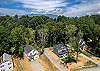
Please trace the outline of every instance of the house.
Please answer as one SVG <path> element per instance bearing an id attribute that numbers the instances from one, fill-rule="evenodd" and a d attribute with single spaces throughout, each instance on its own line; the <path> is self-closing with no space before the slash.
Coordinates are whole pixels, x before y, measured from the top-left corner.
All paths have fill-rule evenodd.
<path id="1" fill-rule="evenodd" d="M 86 50 L 87 46 L 84 40 L 82 39 L 80 39 L 79 44 L 80 44 L 80 48 L 83 50 Z"/>
<path id="2" fill-rule="evenodd" d="M 13 69 L 13 64 L 12 59 L 10 54 L 5 53 L 1 56 L 1 60 L 0 63 L 1 61 L 0 66 L 0 71 L 12 71 Z"/>
<path id="3" fill-rule="evenodd" d="M 39 58 L 39 53 L 36 49 L 32 49 L 34 48 L 30 45 L 27 45 L 24 49 L 24 51 L 27 56 L 29 60 L 33 60 L 31 59 L 35 60 Z"/>
<path id="4" fill-rule="evenodd" d="M 63 45 L 65 44 L 61 43 L 56 45 L 53 47 L 53 52 L 59 56 L 59 57 L 63 57 L 63 56 L 67 55 L 68 49 Z"/>

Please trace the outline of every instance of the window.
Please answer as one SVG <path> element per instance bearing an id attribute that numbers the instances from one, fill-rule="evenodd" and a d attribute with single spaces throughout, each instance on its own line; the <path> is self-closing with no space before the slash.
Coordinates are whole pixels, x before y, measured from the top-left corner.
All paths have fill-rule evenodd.
<path id="1" fill-rule="evenodd" d="M 8 63 L 8 65 L 12 64 L 10 63 L 12 62 Z"/>
<path id="2" fill-rule="evenodd" d="M 3 65 L 1 66 L 0 67 L 1 68 L 5 66 Z"/>
<path id="3" fill-rule="evenodd" d="M 33 53 L 30 53 L 30 57 L 32 54 Z"/>
<path id="4" fill-rule="evenodd" d="M 36 50 L 33 50 L 33 54 L 34 52 Z"/>
<path id="5" fill-rule="evenodd" d="M 11 67 L 8 68 L 11 69 Z"/>

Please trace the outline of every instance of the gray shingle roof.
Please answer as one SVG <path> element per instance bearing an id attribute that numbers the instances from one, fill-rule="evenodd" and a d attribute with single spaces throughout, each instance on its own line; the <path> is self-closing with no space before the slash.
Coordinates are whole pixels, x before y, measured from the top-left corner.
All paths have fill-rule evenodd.
<path id="1" fill-rule="evenodd" d="M 31 45 L 28 45 L 24 48 L 24 52 L 27 54 L 34 49 L 33 48 Z"/>
<path id="2" fill-rule="evenodd" d="M 10 54 L 4 53 L 3 56 L 3 61 L 11 61 L 12 59 Z"/>
<path id="3" fill-rule="evenodd" d="M 54 49 L 53 52 L 57 54 L 59 57 L 61 53 L 61 55 L 68 53 L 67 52 L 67 48 L 63 45 L 65 44 L 62 43 L 55 45 L 53 49 Z"/>

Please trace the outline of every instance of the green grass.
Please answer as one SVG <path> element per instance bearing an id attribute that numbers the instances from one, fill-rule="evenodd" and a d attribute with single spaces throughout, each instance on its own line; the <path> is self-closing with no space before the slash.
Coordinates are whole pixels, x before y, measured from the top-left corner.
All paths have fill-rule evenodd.
<path id="1" fill-rule="evenodd" d="M 91 61 L 87 61 L 84 65 L 85 66 L 94 65 L 96 64 Z"/>
<path id="2" fill-rule="evenodd" d="M 82 51 L 80 52 L 89 57 L 90 57 L 93 55 L 91 54 L 86 51 Z"/>

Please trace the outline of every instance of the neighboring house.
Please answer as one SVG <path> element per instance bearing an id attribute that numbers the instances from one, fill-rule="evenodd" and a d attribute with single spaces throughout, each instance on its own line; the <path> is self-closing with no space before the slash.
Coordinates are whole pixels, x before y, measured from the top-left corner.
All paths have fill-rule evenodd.
<path id="1" fill-rule="evenodd" d="M 88 47 L 87 46 L 84 40 L 82 39 L 80 39 L 79 44 L 80 44 L 80 48 L 83 50 L 84 50 Z"/>
<path id="2" fill-rule="evenodd" d="M 63 57 L 63 56 L 67 55 L 68 49 L 63 45 L 65 44 L 61 43 L 59 44 L 54 46 L 53 48 L 53 52 L 56 53 L 59 57 Z"/>
<path id="3" fill-rule="evenodd" d="M 13 69 L 13 64 L 12 60 L 11 55 L 10 55 L 6 53 L 5 53 L 1 56 L 2 60 L 1 58 L 0 69 L 0 71 L 12 71 Z"/>
<path id="4" fill-rule="evenodd" d="M 32 49 L 34 48 L 30 45 L 27 45 L 24 49 L 25 54 L 28 56 L 29 60 L 33 60 L 31 59 L 35 60 L 39 58 L 39 53 L 36 49 Z"/>

